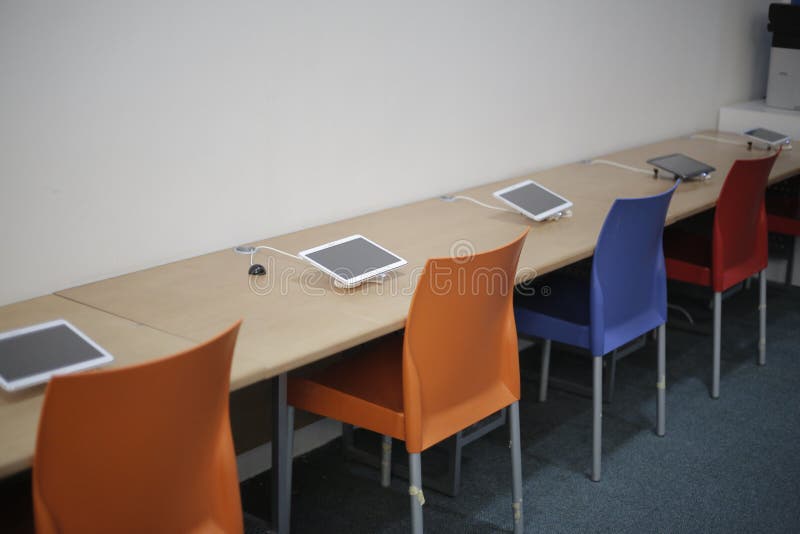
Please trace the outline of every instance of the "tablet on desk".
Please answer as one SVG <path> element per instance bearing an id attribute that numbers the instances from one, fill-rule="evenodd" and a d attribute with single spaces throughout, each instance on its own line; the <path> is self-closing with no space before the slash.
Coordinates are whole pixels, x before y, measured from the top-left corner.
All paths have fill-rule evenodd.
<path id="1" fill-rule="evenodd" d="M 65 320 L 61 319 L 11 331 L 0 334 L 0 386 L 9 392 L 48 381 L 52 375 L 63 374 L 93 368 L 113 361 L 113 357 L 83 333 Z"/>
<path id="2" fill-rule="evenodd" d="M 673 174 L 676 179 L 680 178 L 684 180 L 699 179 L 707 179 L 712 172 L 716 170 L 715 168 L 702 162 L 698 161 L 683 154 L 677 153 L 651 159 L 646 162 Z"/>
<path id="3" fill-rule="evenodd" d="M 407 261 L 361 235 L 353 235 L 348 237 L 299 252 L 299 255 L 332 277 L 337 285 L 344 287 L 354 287 L 371 278 L 405 265 Z"/>
<path id="4" fill-rule="evenodd" d="M 784 134 L 763 128 L 756 128 L 744 132 L 745 136 L 759 142 L 772 146 L 783 144 L 788 144 L 790 141 L 790 137 Z"/>
<path id="5" fill-rule="evenodd" d="M 573 204 L 568 200 L 562 197 L 531 180 L 526 180 L 493 193 L 494 196 L 528 217 L 536 221 L 541 221 L 558 214 L 570 208 Z"/>

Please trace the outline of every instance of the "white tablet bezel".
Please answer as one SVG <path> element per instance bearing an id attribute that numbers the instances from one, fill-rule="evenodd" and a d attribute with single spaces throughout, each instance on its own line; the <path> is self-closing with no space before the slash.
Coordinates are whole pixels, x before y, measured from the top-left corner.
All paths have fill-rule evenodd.
<path id="1" fill-rule="evenodd" d="M 299 252 L 298 255 L 331 277 L 343 287 L 354 287 L 369 279 L 407 264 L 407 261 L 391 251 L 360 234 L 355 234 L 350 236 L 324 244 L 305 250 Z M 357 239 L 363 239 L 372 245 L 397 258 L 398 261 L 367 272 L 349 279 L 345 278 L 313 260 L 307 255 Z"/>
<path id="2" fill-rule="evenodd" d="M 767 140 L 751 134 L 750 132 L 757 130 L 764 130 L 780 135 L 784 135 L 782 133 L 762 127 L 755 127 L 743 132 L 743 135 L 748 138 L 758 142 L 763 143 L 769 146 L 774 147 L 779 145 L 791 143 L 791 137 L 786 134 L 782 139 L 772 142 Z"/>
<path id="3" fill-rule="evenodd" d="M 14 380 L 8 382 L 0 375 L 0 387 L 7 391 L 15 391 L 46 382 L 53 376 L 95 368 L 113 361 L 113 356 L 65 319 L 51 321 L 0 333 L 0 340 L 18 336 L 58 326 L 66 326 L 101 354 L 101 356 L 81 362 L 61 367 Z"/>
<path id="4" fill-rule="evenodd" d="M 572 207 L 573 203 L 551 190 L 532 180 L 525 180 L 515 184 L 494 192 L 493 195 L 499 200 L 512 207 L 527 217 L 539 222 L 558 214 Z M 535 214 L 528 211 L 501 196 L 502 194 L 532 185 L 533 185 L 555 196 L 563 201 L 563 203 L 542 213 Z"/>

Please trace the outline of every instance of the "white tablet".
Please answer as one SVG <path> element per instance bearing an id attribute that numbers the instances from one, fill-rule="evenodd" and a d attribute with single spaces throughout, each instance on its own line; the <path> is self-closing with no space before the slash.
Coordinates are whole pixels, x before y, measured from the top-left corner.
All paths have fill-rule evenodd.
<path id="1" fill-rule="evenodd" d="M 528 217 L 536 221 L 541 221 L 556 215 L 570 208 L 573 203 L 531 180 L 526 180 L 509 187 L 493 192 L 494 196 Z"/>
<path id="2" fill-rule="evenodd" d="M 49 322 L 18 329 L 0 334 L 0 387 L 8 391 L 13 391 L 45 382 L 53 375 L 62 374 L 93 368 L 113 361 L 113 357 L 82 332 L 64 319 Z"/>
<path id="3" fill-rule="evenodd" d="M 763 128 L 756 128 L 744 132 L 745 136 L 756 141 L 772 146 L 791 143 L 790 137 L 784 134 Z"/>
<path id="4" fill-rule="evenodd" d="M 344 287 L 354 287 L 367 280 L 381 274 L 405 265 L 407 261 L 361 235 L 353 235 L 348 237 L 341 239 L 299 252 L 299 255 L 332 277 L 337 284 Z"/>

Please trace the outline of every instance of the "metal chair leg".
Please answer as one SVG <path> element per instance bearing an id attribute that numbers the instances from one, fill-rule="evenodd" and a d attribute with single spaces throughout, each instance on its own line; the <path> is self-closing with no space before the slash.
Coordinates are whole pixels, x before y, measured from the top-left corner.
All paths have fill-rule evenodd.
<path id="1" fill-rule="evenodd" d="M 549 374 L 549 368 L 551 349 L 552 343 L 550 339 L 545 339 L 543 342 L 541 358 L 541 370 L 540 377 L 539 398 L 539 402 L 546 402 L 547 398 L 547 394 Z"/>
<path id="2" fill-rule="evenodd" d="M 381 463 L 381 483 L 382 487 L 389 487 L 391 478 L 391 467 L 392 445 L 392 439 L 389 435 L 384 435 L 382 440 Z"/>
<path id="3" fill-rule="evenodd" d="M 522 534 L 523 530 L 522 480 L 521 461 L 520 425 L 519 418 L 519 406 L 517 401 L 509 406 L 510 438 L 510 442 L 512 466 L 512 500 L 513 522 L 513 530 L 514 534 Z"/>
<path id="4" fill-rule="evenodd" d="M 666 331 L 664 323 L 658 327 L 658 346 L 657 369 L 657 374 L 658 378 L 656 388 L 657 386 L 657 436 L 665 436 L 665 391 L 666 387 L 665 368 Z"/>
<path id="5" fill-rule="evenodd" d="M 422 506 L 424 503 L 424 496 L 422 491 L 421 458 L 419 453 L 409 453 L 409 483 L 410 481 L 409 491 L 411 510 L 412 534 L 423 534 L 423 521 Z"/>
<path id="6" fill-rule="evenodd" d="M 601 479 L 601 451 L 602 429 L 602 356 L 593 357 L 593 447 L 591 480 L 596 482 Z"/>
<path id="7" fill-rule="evenodd" d="M 445 441 L 445 447 L 448 453 L 448 480 L 452 480 L 452 486 L 448 489 L 448 493 L 453 496 L 457 496 L 460 488 L 460 479 L 462 459 L 462 452 L 465 441 L 463 431 L 459 431 L 453 436 Z M 429 483 L 428 487 L 432 487 Z"/>
<path id="8" fill-rule="evenodd" d="M 714 292 L 713 329 L 713 360 L 712 383 L 712 392 L 711 396 L 715 399 L 719 398 L 720 377 L 721 355 L 721 322 L 722 292 Z"/>
<path id="9" fill-rule="evenodd" d="M 767 311 L 766 292 L 766 269 L 759 272 L 759 337 L 758 346 L 759 350 L 758 363 L 760 365 L 766 365 L 766 315 Z"/>

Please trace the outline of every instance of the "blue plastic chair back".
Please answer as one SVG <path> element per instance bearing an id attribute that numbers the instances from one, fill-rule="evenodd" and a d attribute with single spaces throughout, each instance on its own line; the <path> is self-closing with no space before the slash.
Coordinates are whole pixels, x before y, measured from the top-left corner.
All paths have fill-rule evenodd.
<path id="1" fill-rule="evenodd" d="M 669 191 L 649 197 L 617 199 L 612 206 L 599 235 L 594 255 L 590 284 L 590 350 L 594 356 L 601 356 L 666 322 L 667 317 L 666 274 L 662 243 L 665 219 L 671 198 L 680 180 Z"/>

